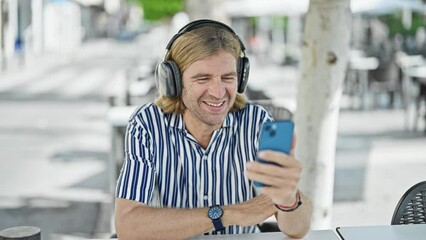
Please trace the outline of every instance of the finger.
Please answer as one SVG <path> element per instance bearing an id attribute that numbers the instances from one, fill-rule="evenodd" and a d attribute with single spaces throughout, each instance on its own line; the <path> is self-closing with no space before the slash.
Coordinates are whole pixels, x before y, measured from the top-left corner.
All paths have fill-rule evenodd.
<path id="1" fill-rule="evenodd" d="M 248 178 L 258 181 L 275 185 L 278 184 L 277 186 L 296 186 L 300 179 L 300 172 L 298 169 L 294 170 L 291 170 L 275 166 L 271 166 L 270 164 L 252 163 L 247 165 L 247 169 L 246 174 Z"/>
<path id="2" fill-rule="evenodd" d="M 278 151 L 267 150 L 263 150 L 258 153 L 259 160 L 260 159 L 266 161 L 271 162 L 283 167 L 298 167 L 301 165 L 300 164 L 294 157 Z"/>
<path id="3" fill-rule="evenodd" d="M 263 183 L 264 184 L 274 187 L 284 186 L 285 182 L 283 179 L 260 173 L 256 172 L 247 171 L 246 176 L 251 180 Z"/>
<path id="4" fill-rule="evenodd" d="M 298 171 L 290 170 L 290 169 L 279 166 L 277 166 L 273 164 L 254 162 L 247 164 L 247 169 L 248 171 L 271 176 L 276 177 L 289 179 L 290 178 L 294 178 L 295 172 L 300 172 Z"/>

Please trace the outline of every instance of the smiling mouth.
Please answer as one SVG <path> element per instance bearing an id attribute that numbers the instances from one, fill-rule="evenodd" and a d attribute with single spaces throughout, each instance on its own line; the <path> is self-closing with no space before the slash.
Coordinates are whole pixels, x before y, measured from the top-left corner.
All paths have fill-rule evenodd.
<path id="1" fill-rule="evenodd" d="M 226 102 L 224 101 L 220 103 L 216 103 L 204 102 L 208 105 L 214 107 L 220 107 Z"/>

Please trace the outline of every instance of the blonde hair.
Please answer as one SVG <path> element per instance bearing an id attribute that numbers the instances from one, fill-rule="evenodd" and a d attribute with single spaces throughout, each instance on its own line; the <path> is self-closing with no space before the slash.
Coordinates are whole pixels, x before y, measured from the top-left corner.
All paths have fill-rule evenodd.
<path id="1" fill-rule="evenodd" d="M 222 50 L 224 50 L 231 54 L 238 61 L 241 55 L 241 46 L 238 38 L 231 32 L 223 28 L 211 26 L 205 26 L 190 31 L 178 37 L 173 44 L 170 50 L 166 55 L 164 60 L 173 60 L 179 68 L 181 74 L 193 63 L 215 54 Z M 164 95 L 162 89 L 159 89 L 159 94 L 155 102 L 165 113 L 183 113 L 186 109 L 181 96 L 172 99 Z M 230 111 L 236 111 L 244 106 L 247 100 L 244 95 L 237 93 L 235 101 Z"/>

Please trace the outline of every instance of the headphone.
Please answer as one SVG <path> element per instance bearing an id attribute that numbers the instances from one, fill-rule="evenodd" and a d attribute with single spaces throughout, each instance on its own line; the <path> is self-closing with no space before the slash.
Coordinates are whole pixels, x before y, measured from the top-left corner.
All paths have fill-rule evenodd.
<path id="1" fill-rule="evenodd" d="M 189 23 L 179 30 L 177 34 L 175 34 L 167 45 L 166 50 L 165 56 L 167 55 L 176 39 L 182 35 L 188 32 L 201 27 L 208 26 L 213 26 L 224 29 L 230 32 L 238 39 L 243 56 L 239 56 L 237 63 L 237 69 L 238 93 L 243 93 L 247 85 L 250 65 L 249 60 L 246 56 L 245 51 L 245 47 L 241 40 L 235 32 L 228 26 L 220 22 L 212 20 L 205 19 L 201 19 Z M 159 63 L 157 67 L 157 72 L 156 76 L 157 80 L 157 84 L 159 84 L 159 88 L 164 90 L 164 94 L 169 98 L 176 98 L 181 96 L 182 90 L 182 78 L 180 70 L 177 64 L 172 60 L 165 60 L 165 57 L 164 57 L 162 62 Z"/>

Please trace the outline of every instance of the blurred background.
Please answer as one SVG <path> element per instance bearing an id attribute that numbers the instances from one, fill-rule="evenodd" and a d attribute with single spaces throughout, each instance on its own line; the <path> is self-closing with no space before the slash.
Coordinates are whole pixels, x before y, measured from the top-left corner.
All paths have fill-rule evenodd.
<path id="1" fill-rule="evenodd" d="M 296 98 L 305 18 L 309 4 L 308 0 L 115 0 L 0 0 L 0 229 L 16 226 L 30 225 L 41 227 L 43 239 L 78 239 L 110 236 L 113 231 L 113 194 L 116 177 L 122 161 L 122 138 L 127 118 L 136 106 L 155 99 L 154 67 L 163 57 L 167 42 L 185 24 L 194 19 L 209 18 L 224 21 L 233 27 L 245 44 L 251 65 L 247 96 L 253 100 L 267 100 L 296 114 Z M 426 178 L 426 2 L 421 0 L 351 0 L 352 30 L 350 58 L 344 83 L 339 120 L 334 179 L 332 226 L 379 225 L 389 224 L 397 201 L 409 187 Z"/>

